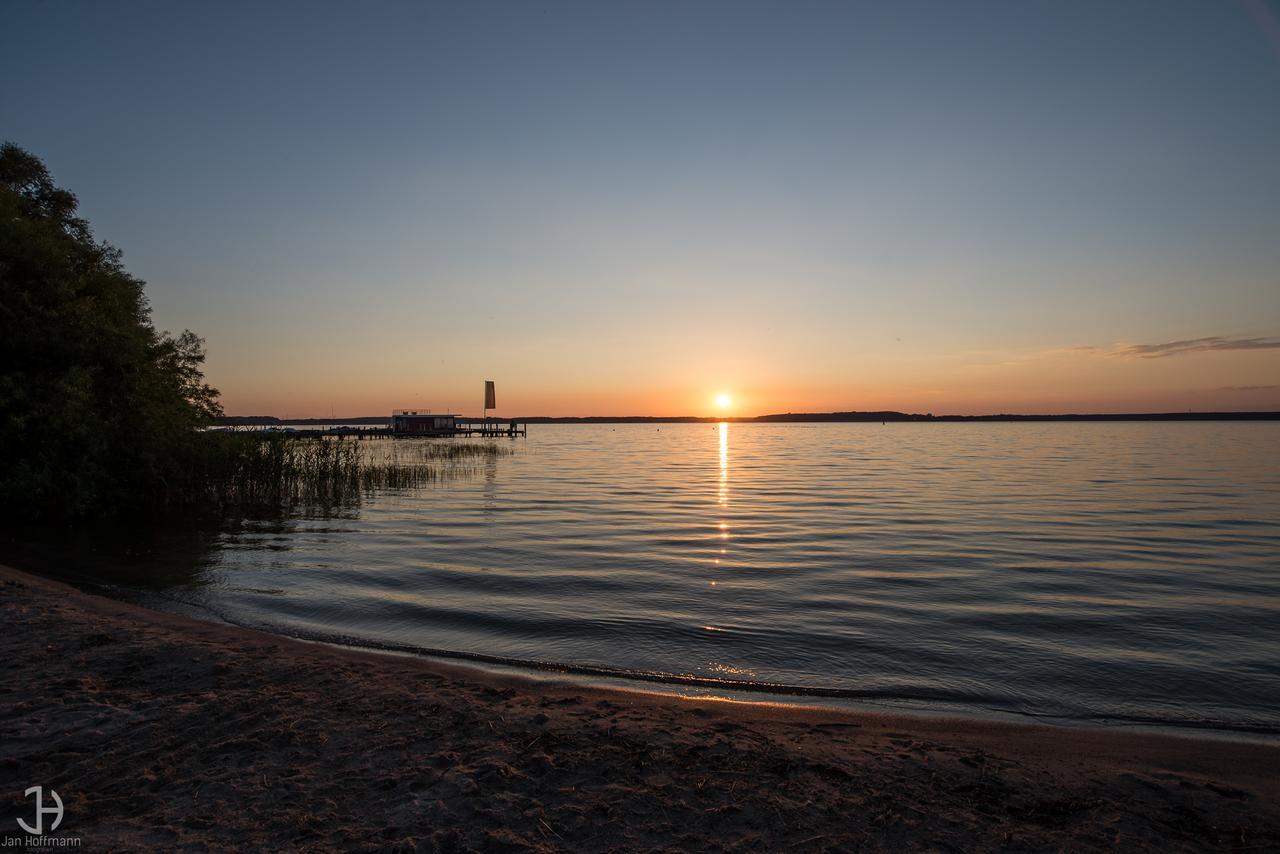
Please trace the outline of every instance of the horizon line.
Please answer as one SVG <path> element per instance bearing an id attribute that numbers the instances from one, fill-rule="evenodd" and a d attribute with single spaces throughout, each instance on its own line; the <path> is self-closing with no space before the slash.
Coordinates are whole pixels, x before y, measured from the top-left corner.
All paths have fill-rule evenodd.
<path id="1" fill-rule="evenodd" d="M 1095 412 L 954 414 L 910 413 L 893 410 L 838 410 L 826 412 L 793 412 L 752 415 L 589 415 L 574 416 L 560 415 L 489 416 L 492 420 L 528 423 L 568 423 L 689 422 L 774 423 L 778 422 L 867 421 L 1047 420 L 1190 420 L 1219 418 L 1237 420 L 1280 420 L 1280 410 L 1189 410 L 1183 411 L 1103 413 Z M 260 414 L 256 415 L 222 415 L 214 423 L 237 421 L 291 423 L 322 423 L 335 424 L 363 421 L 390 421 L 390 415 L 307 417 L 290 417 Z"/>

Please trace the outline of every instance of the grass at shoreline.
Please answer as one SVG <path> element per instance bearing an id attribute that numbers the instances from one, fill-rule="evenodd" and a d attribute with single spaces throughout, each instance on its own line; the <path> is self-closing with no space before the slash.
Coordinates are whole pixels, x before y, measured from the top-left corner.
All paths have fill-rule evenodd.
<path id="1" fill-rule="evenodd" d="M 194 445 L 187 487 L 170 497 L 180 503 L 252 506 L 291 504 L 342 504 L 358 502 L 362 496 L 376 490 L 418 488 L 443 478 L 469 475 L 480 461 L 513 454 L 514 448 L 493 442 L 469 442 L 454 440 L 406 440 L 388 444 L 340 437 L 308 438 L 254 434 L 204 433 Z"/>

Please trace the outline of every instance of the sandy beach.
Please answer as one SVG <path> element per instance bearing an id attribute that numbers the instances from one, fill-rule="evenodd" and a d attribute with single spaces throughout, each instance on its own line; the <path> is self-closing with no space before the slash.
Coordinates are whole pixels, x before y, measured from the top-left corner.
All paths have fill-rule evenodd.
<path id="1" fill-rule="evenodd" d="M 57 790 L 66 806 L 59 834 L 82 838 L 84 849 L 651 850 L 1215 850 L 1276 850 L 1280 845 L 1280 746 L 1188 736 L 937 719 L 686 699 L 523 680 L 416 659 L 333 648 L 142 609 L 9 568 L 0 568 L 4 678 L 0 693 L 0 790 L 8 835 L 32 806 L 22 792 L 36 784 Z"/>

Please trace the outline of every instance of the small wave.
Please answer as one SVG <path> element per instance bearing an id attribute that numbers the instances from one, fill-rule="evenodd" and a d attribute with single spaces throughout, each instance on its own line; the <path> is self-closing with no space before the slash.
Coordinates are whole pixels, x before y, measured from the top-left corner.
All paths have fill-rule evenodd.
<path id="1" fill-rule="evenodd" d="M 373 640 L 347 635 L 301 630 L 268 624 L 245 624 L 219 616 L 224 623 L 302 640 L 362 649 L 492 665 L 538 672 L 665 685 L 680 688 L 700 688 L 747 694 L 758 694 L 796 698 L 835 699 L 869 702 L 909 702 L 957 706 L 979 711 L 1045 720 L 1118 726 L 1146 726 L 1269 736 L 1280 735 L 1280 726 L 1261 723 L 1203 718 L 1199 719 L 1136 715 L 1094 716 L 1036 712 L 1009 703 L 1005 698 L 990 694 L 925 688 L 907 689 L 867 689 L 796 685 L 786 683 L 536 660 Z"/>

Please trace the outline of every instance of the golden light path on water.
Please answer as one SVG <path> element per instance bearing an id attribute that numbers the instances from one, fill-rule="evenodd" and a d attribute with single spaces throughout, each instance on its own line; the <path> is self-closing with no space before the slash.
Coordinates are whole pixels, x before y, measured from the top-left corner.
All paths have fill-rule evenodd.
<path id="1" fill-rule="evenodd" d="M 720 540 L 727 541 L 730 535 L 729 521 L 723 517 L 723 510 L 727 509 L 729 500 L 729 422 L 720 422 L 718 426 L 719 432 L 719 467 L 718 504 L 722 511 L 722 517 L 719 521 L 717 534 Z M 714 559 L 715 564 L 719 566 L 727 553 L 723 542 L 718 553 L 722 556 Z M 716 580 L 710 583 L 715 586 Z"/>
<path id="2" fill-rule="evenodd" d="M 731 526 L 726 514 L 729 504 L 730 423 L 721 421 L 718 425 L 719 453 L 718 506 L 721 512 L 715 535 L 719 541 L 719 556 L 714 559 L 714 571 L 718 572 L 724 569 L 731 535 Z M 751 669 L 717 660 L 707 662 L 707 669 L 711 672 L 729 677 L 750 678 L 756 675 Z M 731 631 L 726 628 L 704 624 L 703 629 L 708 632 L 725 633 Z M 710 580 L 710 587 L 717 587 L 717 580 Z M 727 394 L 722 396 L 727 404 Z"/>

